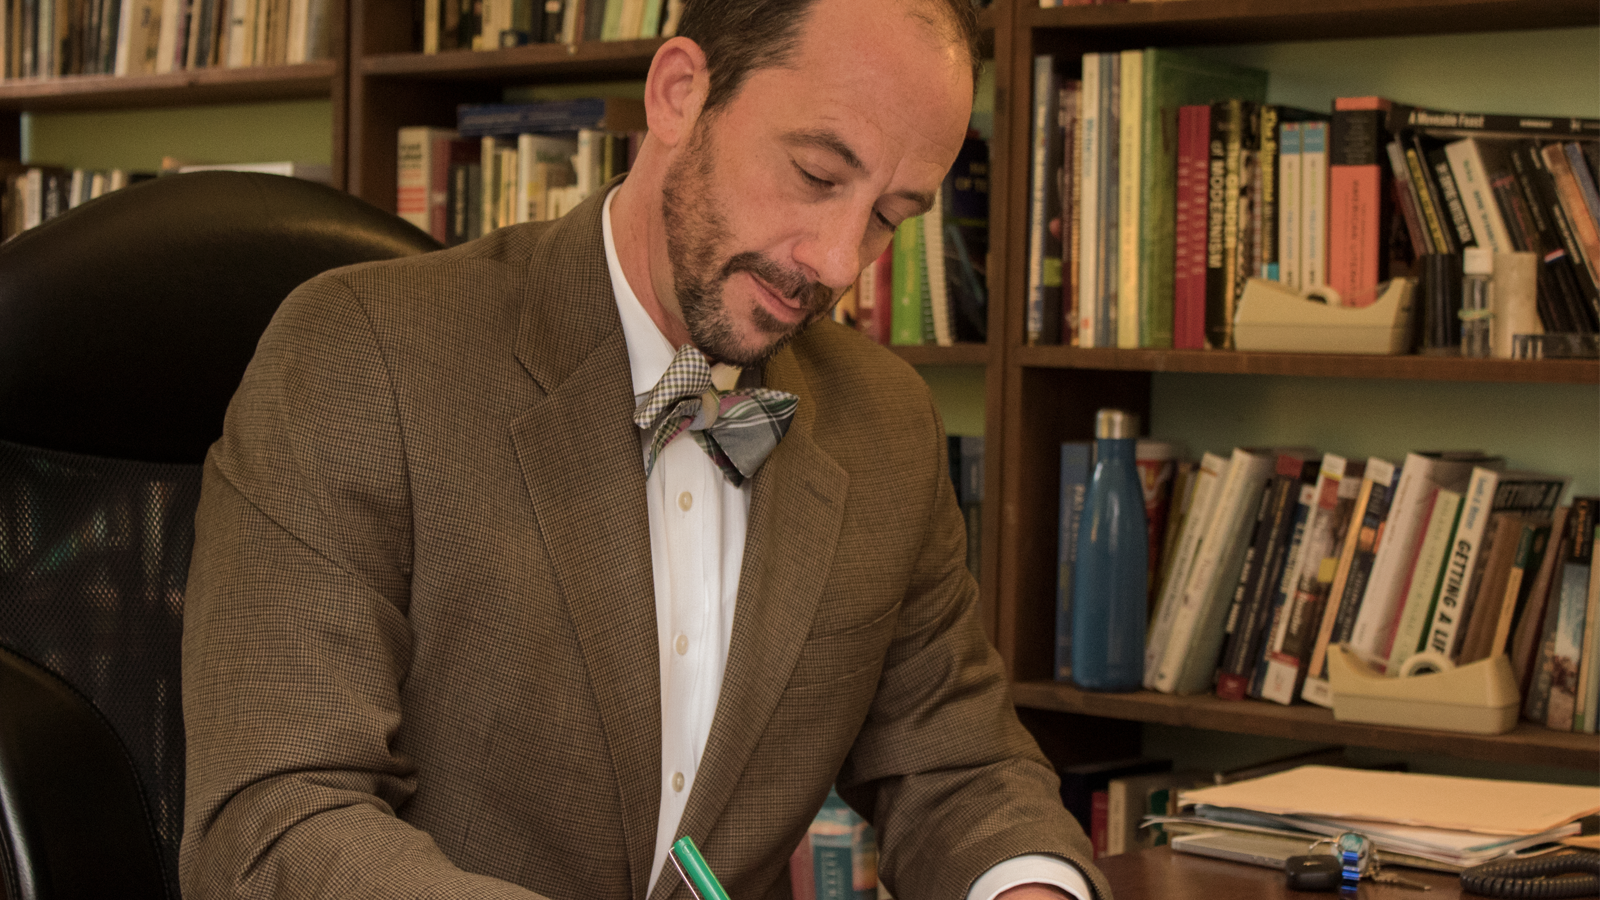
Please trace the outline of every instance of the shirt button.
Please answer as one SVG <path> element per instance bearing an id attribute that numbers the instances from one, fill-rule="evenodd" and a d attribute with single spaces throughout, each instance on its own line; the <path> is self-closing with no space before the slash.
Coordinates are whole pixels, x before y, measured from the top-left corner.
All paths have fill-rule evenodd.
<path id="1" fill-rule="evenodd" d="M 686 512 L 690 510 L 693 504 L 693 498 L 690 492 L 684 491 L 677 497 L 677 502 L 681 510 Z"/>
<path id="2" fill-rule="evenodd" d="M 675 772 L 672 777 L 672 787 L 675 792 L 681 792 L 683 788 L 685 779 L 683 774 L 680 772 Z"/>
<path id="3" fill-rule="evenodd" d="M 681 634 L 676 638 L 675 646 L 676 652 L 680 655 L 686 654 L 688 649 L 688 639 L 686 635 Z"/>

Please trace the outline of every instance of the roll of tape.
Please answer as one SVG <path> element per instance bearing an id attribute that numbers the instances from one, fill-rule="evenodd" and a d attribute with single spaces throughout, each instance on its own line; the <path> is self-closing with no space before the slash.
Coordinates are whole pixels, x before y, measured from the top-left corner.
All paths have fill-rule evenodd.
<path id="1" fill-rule="evenodd" d="M 1399 672 L 1400 677 L 1445 671 L 1455 668 L 1454 664 L 1443 654 L 1431 650 L 1415 654 L 1404 661 Z"/>

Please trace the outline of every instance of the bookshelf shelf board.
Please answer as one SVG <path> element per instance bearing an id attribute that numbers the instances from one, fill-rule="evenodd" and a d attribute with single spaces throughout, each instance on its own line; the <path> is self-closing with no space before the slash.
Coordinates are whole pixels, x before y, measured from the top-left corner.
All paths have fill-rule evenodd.
<path id="1" fill-rule="evenodd" d="M 569 44 L 539 44 L 489 51 L 453 51 L 434 54 L 406 53 L 376 54 L 358 58 L 355 69 L 360 75 L 431 81 L 503 81 L 520 78 L 548 81 L 553 77 L 561 78 L 593 76 L 621 77 L 644 76 L 656 50 L 663 42 L 659 39 Z"/>
<path id="2" fill-rule="evenodd" d="M 1033 346 L 1020 348 L 1015 356 L 1024 367 L 1041 368 L 1261 375 L 1566 384 L 1600 384 L 1600 360 L 1518 360 L 1412 356 L 1399 356 L 1175 350 L 1145 350 Z"/>
<path id="3" fill-rule="evenodd" d="M 294 65 L 232 68 L 204 68 L 154 75 L 123 76 L 95 75 L 0 82 L 0 110 L 41 111 L 175 106 L 328 97 L 333 93 L 337 64 L 330 59 Z"/>
<path id="4" fill-rule="evenodd" d="M 1434 34 L 1593 26 L 1600 23 L 1600 7 L 1589 0 L 1164 0 L 1160 2 L 1070 6 L 1042 9 L 1030 4 L 1022 6 L 1023 23 L 1038 28 L 1071 29 L 1073 40 L 1095 45 L 1197 44 L 1316 39 L 1320 40 L 1415 34 Z"/>
<path id="5" fill-rule="evenodd" d="M 914 366 L 961 365 L 981 366 L 986 364 L 990 358 L 989 347 L 984 344 L 957 344 L 953 346 L 920 345 L 906 346 L 891 346 L 890 349 L 907 362 Z"/>
<path id="6" fill-rule="evenodd" d="M 1330 710 L 1308 705 L 1285 706 L 1257 700 L 1231 701 L 1208 695 L 1177 696 L 1148 691 L 1122 694 L 1106 694 L 1082 691 L 1066 684 L 1032 681 L 1013 683 L 1014 698 L 1018 706 L 1175 726 L 1366 747 L 1396 751 L 1429 753 L 1507 764 L 1531 764 L 1590 769 L 1600 766 L 1600 736 L 1558 732 L 1522 721 L 1507 735 L 1481 735 L 1337 722 Z"/>

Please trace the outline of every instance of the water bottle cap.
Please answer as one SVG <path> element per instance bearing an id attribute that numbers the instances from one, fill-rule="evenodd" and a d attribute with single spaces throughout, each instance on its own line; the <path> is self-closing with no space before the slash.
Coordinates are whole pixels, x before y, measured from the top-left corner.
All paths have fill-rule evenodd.
<path id="1" fill-rule="evenodd" d="M 1117 409 L 1102 409 L 1097 412 L 1095 428 L 1095 437 L 1101 439 L 1131 439 L 1138 437 L 1139 421 L 1137 414 Z"/>

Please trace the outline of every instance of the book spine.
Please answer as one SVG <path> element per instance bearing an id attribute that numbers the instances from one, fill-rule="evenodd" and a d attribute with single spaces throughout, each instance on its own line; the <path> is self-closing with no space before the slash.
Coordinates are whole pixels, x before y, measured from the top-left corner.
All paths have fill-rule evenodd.
<path id="1" fill-rule="evenodd" d="M 1301 289 L 1300 241 L 1299 232 L 1301 225 L 1300 197 L 1301 191 L 1301 127 L 1299 122 L 1282 122 L 1279 131 L 1278 188 L 1278 251 L 1279 257 L 1277 278 L 1280 282 L 1297 291 Z"/>
<path id="2" fill-rule="evenodd" d="M 1079 287 L 1081 255 L 1081 242 L 1077 231 L 1081 217 L 1081 197 L 1083 184 L 1082 80 L 1067 80 L 1061 88 L 1059 117 L 1062 133 L 1062 177 L 1060 221 L 1061 225 L 1060 245 L 1062 258 L 1061 289 L 1061 344 L 1075 346 L 1079 344 Z"/>
<path id="3" fill-rule="evenodd" d="M 1432 497 L 1434 463 L 1426 454 L 1410 453 L 1401 466 L 1388 521 L 1372 562 L 1371 576 L 1360 602 L 1360 610 L 1350 637 L 1350 643 L 1363 660 L 1381 667 L 1387 628 L 1400 600 L 1399 569 L 1402 561 L 1408 561 L 1416 546 L 1418 532 L 1428 511 L 1423 504 Z"/>
<path id="4" fill-rule="evenodd" d="M 1328 156 L 1329 174 L 1327 284 L 1339 293 L 1345 306 L 1367 306 L 1376 300 L 1376 286 L 1385 276 L 1387 244 L 1384 238 L 1389 195 L 1384 160 L 1383 111 L 1372 109 L 1336 109 L 1330 122 Z"/>
<path id="5" fill-rule="evenodd" d="M 1376 552 L 1383 538 L 1392 501 L 1398 469 L 1391 466 L 1375 466 L 1369 459 L 1368 470 L 1378 469 L 1358 532 L 1355 553 L 1351 559 L 1340 604 L 1340 618 L 1336 621 L 1333 636 L 1334 643 L 1343 643 L 1351 641 L 1375 560 Z"/>
<path id="6" fill-rule="evenodd" d="M 1100 244 L 1102 227 L 1100 212 L 1102 139 L 1103 121 L 1101 114 L 1102 100 L 1101 53 L 1085 53 L 1082 62 L 1082 78 L 1080 138 L 1082 149 L 1079 214 L 1074 236 L 1078 244 L 1078 347 L 1097 347 L 1095 328 L 1097 319 L 1098 283 L 1100 276 Z"/>
<path id="7" fill-rule="evenodd" d="M 1420 257 L 1435 251 L 1431 236 L 1427 231 L 1422 217 L 1420 197 L 1411 179 L 1400 140 L 1390 140 L 1385 149 L 1390 163 L 1390 169 L 1394 174 L 1392 181 L 1395 199 L 1404 219 L 1413 254 Z"/>
<path id="8" fill-rule="evenodd" d="M 1592 283 L 1600 284 L 1600 229 L 1590 215 L 1575 176 L 1565 153 L 1559 145 L 1550 145 L 1541 149 L 1546 167 L 1552 177 L 1560 207 L 1576 239 L 1577 250 Z"/>
<path id="9" fill-rule="evenodd" d="M 1328 185 L 1327 176 L 1327 140 L 1328 122 L 1313 121 L 1301 124 L 1301 218 L 1300 239 L 1301 291 L 1325 285 L 1327 280 L 1326 258 L 1327 242 L 1326 230 Z"/>
<path id="10" fill-rule="evenodd" d="M 1322 674 L 1327 645 L 1335 624 L 1338 610 L 1336 605 L 1342 583 L 1339 573 L 1347 570 L 1345 549 L 1352 545 L 1370 489 L 1371 479 L 1362 476 L 1366 463 L 1358 465 L 1347 463 L 1338 484 L 1336 501 L 1331 520 L 1331 531 L 1327 538 L 1326 554 L 1317 561 L 1314 571 L 1313 596 L 1319 606 L 1315 618 L 1308 620 L 1311 631 L 1302 650 L 1303 669 L 1298 696 L 1325 706 L 1330 700 Z"/>
<path id="11" fill-rule="evenodd" d="M 1072 611 L 1072 582 L 1078 533 L 1088 486 L 1093 445 L 1087 441 L 1063 442 L 1060 449 L 1060 483 L 1056 627 L 1055 677 L 1061 681 L 1069 680 L 1071 672 Z"/>
<path id="12" fill-rule="evenodd" d="M 1386 674 L 1398 674 L 1405 661 L 1421 649 L 1442 574 L 1461 505 L 1461 495 L 1457 492 L 1439 488 L 1434 490 L 1427 521 L 1419 536 L 1391 636 L 1387 640 L 1383 669 Z"/>
<path id="13" fill-rule="evenodd" d="M 921 266 L 918 259 L 924 217 L 915 217 L 904 221 L 894 235 L 894 243 L 891 325 L 891 343 L 895 345 L 918 345 L 922 343 Z"/>
<path id="14" fill-rule="evenodd" d="M 1590 218 L 1600 228 L 1600 192 L 1580 146 L 1574 141 L 1562 142 L 1562 148 L 1566 155 L 1569 163 L 1569 168 L 1578 185 Z"/>
<path id="15" fill-rule="evenodd" d="M 1544 554 L 1527 595 L 1523 612 L 1516 624 L 1512 640 L 1511 655 L 1512 667 L 1521 693 L 1526 696 L 1546 613 L 1549 606 L 1550 587 L 1555 577 L 1563 550 L 1561 543 L 1570 506 L 1557 507 L 1552 518 Z"/>
<path id="16" fill-rule="evenodd" d="M 1420 202 L 1421 211 L 1434 253 L 1459 253 L 1459 248 L 1451 231 L 1436 188 L 1433 184 L 1420 152 L 1413 144 L 1416 136 L 1412 135 L 1404 148 L 1405 168 Z"/>
<path id="17" fill-rule="evenodd" d="M 1600 686 L 1600 641 L 1597 637 L 1597 631 L 1600 627 L 1600 578 L 1595 578 L 1592 569 L 1595 551 L 1600 548 L 1600 529 L 1592 529 L 1593 537 L 1589 539 L 1589 555 L 1591 571 L 1587 586 L 1584 634 L 1578 672 L 1580 683 L 1574 714 L 1573 731 L 1590 734 L 1600 732 Z"/>
<path id="18" fill-rule="evenodd" d="M 1490 640 L 1486 656 L 1509 653 L 1509 641 L 1516 622 L 1526 611 L 1531 586 L 1548 544 L 1550 525 L 1528 524 L 1522 529 L 1513 565 L 1508 575 L 1502 601 L 1502 611 Z"/>
<path id="19" fill-rule="evenodd" d="M 1237 245 L 1238 189 L 1237 153 L 1242 112 L 1240 100 L 1212 103 L 1210 114 L 1210 134 L 1208 142 L 1208 170 L 1206 268 L 1206 346 L 1211 349 L 1230 349 L 1232 345 L 1233 300 L 1232 295 L 1234 253 Z"/>
<path id="20" fill-rule="evenodd" d="M 1228 699 L 1243 699 L 1248 693 L 1279 585 L 1299 497 L 1301 482 L 1298 471 L 1286 473 L 1280 468 L 1264 495 L 1263 529 L 1254 572 L 1240 582 L 1246 586 L 1245 601 L 1235 633 L 1224 653 L 1217 688 L 1218 696 Z M 1298 468 L 1299 460 L 1291 460 L 1295 465 L 1291 468 Z"/>
<path id="21" fill-rule="evenodd" d="M 1144 50 L 1121 50 L 1119 61 L 1118 228 L 1117 308 L 1115 346 L 1125 349 L 1138 349 L 1141 345 L 1140 265 L 1142 236 L 1140 212 L 1143 153 L 1142 140 L 1144 81 Z"/>
<path id="22" fill-rule="evenodd" d="M 1549 663 L 1550 680 L 1545 724 L 1552 729 L 1568 732 L 1573 729 L 1580 672 L 1579 667 L 1583 650 L 1595 521 L 1594 498 L 1575 498 L 1569 519 L 1570 549 L 1562 564 L 1558 607 L 1554 610 L 1557 620 Z"/>
<path id="23" fill-rule="evenodd" d="M 1452 540 L 1439 591 L 1427 632 L 1427 649 L 1448 657 L 1454 655 L 1466 590 L 1490 511 L 1498 473 L 1484 468 L 1474 468 L 1467 492 L 1463 498 L 1460 520 Z"/>
<path id="24" fill-rule="evenodd" d="M 1049 280 L 1048 246 L 1049 242 L 1050 182 L 1054 176 L 1051 148 L 1057 136 L 1058 86 L 1054 59 L 1047 55 L 1037 55 L 1033 62 L 1033 120 L 1030 179 L 1027 312 L 1025 337 L 1028 344 L 1045 343 L 1045 316 L 1047 287 Z"/>
<path id="25" fill-rule="evenodd" d="M 409 126 L 398 129 L 396 177 L 397 181 L 397 214 L 412 225 L 425 230 L 429 228 L 428 206 L 429 178 L 432 172 L 432 143 L 427 126 Z"/>
<path id="26" fill-rule="evenodd" d="M 1100 211 L 1103 233 L 1099 246 L 1100 256 L 1097 267 L 1095 310 L 1095 346 L 1112 347 L 1117 345 L 1119 268 L 1122 249 L 1120 244 L 1121 84 L 1121 54 L 1104 52 L 1101 56 L 1101 96 Z"/>
<path id="27" fill-rule="evenodd" d="M 1517 134 L 1533 137 L 1562 138 L 1566 136 L 1595 135 L 1600 129 L 1600 120 L 1574 117 L 1544 117 L 1478 113 L 1441 110 L 1396 103 L 1389 109 L 1389 120 L 1391 131 L 1406 128 L 1445 134 L 1480 134 L 1484 133 Z"/>
<path id="28" fill-rule="evenodd" d="M 1158 604 L 1156 614 L 1146 646 L 1144 685 L 1150 689 L 1155 689 L 1167 646 L 1178 619 L 1189 577 L 1201 543 L 1208 532 L 1219 486 L 1230 465 L 1230 460 L 1213 453 L 1205 453 L 1200 462 L 1187 522 L 1185 526 Z"/>
<path id="29" fill-rule="evenodd" d="M 1203 349 L 1205 345 L 1206 271 L 1207 262 L 1208 152 L 1210 105 L 1200 104 L 1180 107 L 1178 122 L 1177 176 L 1175 218 L 1172 317 L 1173 323 L 1172 346 L 1178 349 Z"/>
<path id="30" fill-rule="evenodd" d="M 1444 152 L 1449 162 L 1455 185 L 1477 241 L 1475 245 L 1500 253 L 1510 252 L 1514 249 L 1497 205 L 1477 140 L 1472 138 L 1465 138 L 1446 145 Z"/>
<path id="31" fill-rule="evenodd" d="M 1585 302 L 1577 276 L 1572 270 L 1573 260 L 1566 250 L 1549 208 L 1557 202 L 1544 176 L 1537 146 L 1531 141 L 1526 141 L 1513 148 L 1509 155 L 1511 167 L 1535 233 L 1534 237 L 1540 261 L 1536 301 L 1540 324 L 1548 331 L 1574 331 Z"/>
<path id="32" fill-rule="evenodd" d="M 1220 698 L 1234 700 L 1242 699 L 1245 686 L 1244 679 L 1234 671 L 1234 657 L 1241 652 L 1239 648 L 1246 628 L 1248 598 L 1259 580 L 1261 563 L 1264 559 L 1262 551 L 1272 506 L 1274 489 L 1269 486 L 1259 497 L 1249 530 L 1249 537 L 1242 568 L 1232 590 L 1227 613 L 1223 626 L 1223 650 L 1218 662 L 1217 679 L 1214 691 Z"/>
<path id="33" fill-rule="evenodd" d="M 1279 175 L 1280 147 L 1279 108 L 1269 104 L 1260 106 L 1258 131 L 1260 143 L 1258 162 L 1259 194 L 1258 207 L 1259 211 L 1258 248 L 1261 264 L 1255 274 L 1264 279 L 1276 281 L 1280 278 L 1279 218 L 1280 214 Z"/>

